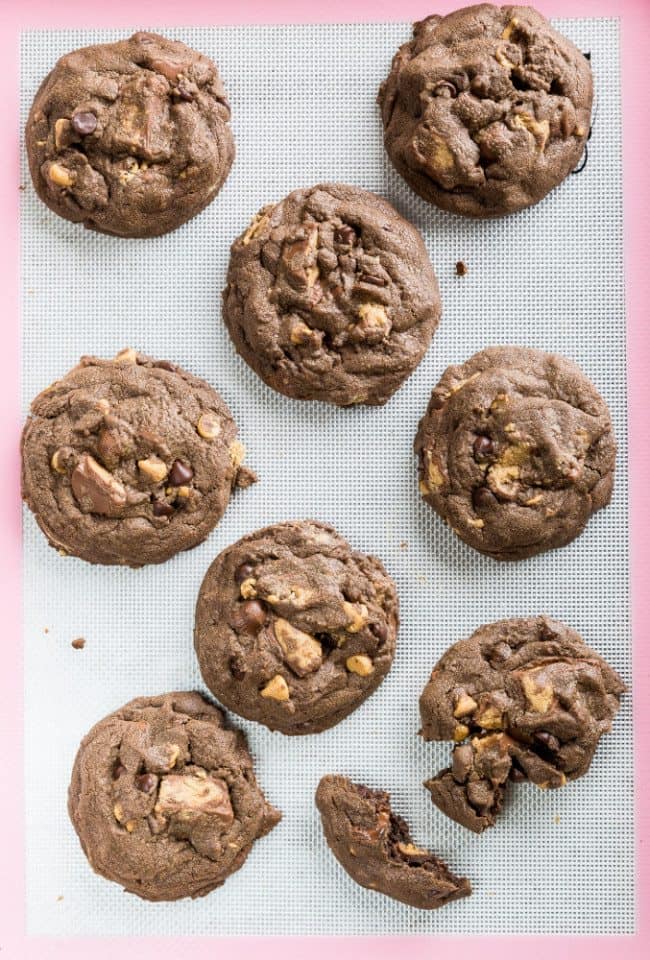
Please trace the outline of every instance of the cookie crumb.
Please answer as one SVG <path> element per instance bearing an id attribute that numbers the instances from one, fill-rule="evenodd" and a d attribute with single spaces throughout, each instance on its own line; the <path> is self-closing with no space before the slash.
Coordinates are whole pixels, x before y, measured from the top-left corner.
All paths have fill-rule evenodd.
<path id="1" fill-rule="evenodd" d="M 468 269 L 466 265 L 463 261 L 457 261 L 455 266 L 456 276 L 464 276 L 468 273 Z"/>
<path id="2" fill-rule="evenodd" d="M 554 818 L 554 822 L 555 824 L 559 824 L 561 822 L 561 818 L 560 815 L 555 815 Z"/>
<path id="3" fill-rule="evenodd" d="M 47 634 L 49 633 L 49 628 L 45 627 L 44 629 L 44 633 Z"/>
<path id="4" fill-rule="evenodd" d="M 64 896 L 62 895 L 58 895 L 56 899 L 57 902 L 63 901 L 64 900 Z"/>
<path id="5" fill-rule="evenodd" d="M 401 550 L 405 550 L 408 549 L 408 542 L 406 541 L 402 541 L 401 543 L 400 541 L 399 547 Z"/>
<path id="6" fill-rule="evenodd" d="M 258 481 L 258 476 L 254 471 L 246 467 L 241 467 L 238 472 L 235 484 L 237 488 L 246 489 Z"/>
<path id="7" fill-rule="evenodd" d="M 26 188 L 25 184 L 19 184 L 19 190 L 21 191 L 25 191 Z"/>
<path id="8" fill-rule="evenodd" d="M 81 637 L 75 639 L 71 642 L 71 646 L 75 649 L 83 649 L 85 645 L 85 639 Z"/>

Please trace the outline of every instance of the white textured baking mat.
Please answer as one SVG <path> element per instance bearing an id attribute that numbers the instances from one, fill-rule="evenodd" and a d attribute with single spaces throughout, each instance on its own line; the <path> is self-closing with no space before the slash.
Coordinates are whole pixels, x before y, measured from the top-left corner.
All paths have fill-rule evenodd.
<path id="1" fill-rule="evenodd" d="M 628 697 L 588 776 L 558 792 L 516 788 L 496 828 L 477 838 L 435 810 L 420 782 L 448 762 L 449 745 L 424 744 L 418 737 L 418 695 L 434 663 L 449 644 L 494 618 L 546 612 L 568 622 L 630 680 L 625 337 L 621 193 L 621 136 L 618 25 L 613 19 L 560 22 L 559 26 L 591 57 L 598 94 L 598 113 L 586 168 L 535 208 L 502 221 L 477 224 L 428 208 L 400 181 L 384 155 L 375 95 L 397 46 L 411 35 L 408 24 L 165 30 L 216 59 L 230 95 L 238 154 L 231 176 L 209 210 L 173 234 L 150 241 L 123 241 L 97 235 L 55 217 L 37 200 L 24 167 L 23 238 L 24 402 L 68 370 L 84 352 L 110 357 L 126 344 L 179 363 L 216 385 L 230 404 L 261 482 L 235 496 L 222 522 L 204 545 L 161 566 L 138 570 L 95 567 L 56 555 L 26 513 L 24 536 L 28 921 L 30 933 L 70 935 L 110 934 L 625 933 L 634 929 L 632 724 Z M 136 695 L 202 686 L 192 647 L 193 605 L 203 574 L 217 552 L 242 535 L 266 523 L 305 516 L 333 522 L 356 547 L 378 554 L 398 583 L 403 621 L 394 667 L 378 693 L 329 733 L 292 739 L 233 718 L 248 734 L 261 784 L 285 817 L 280 826 L 256 845 L 247 863 L 223 888 L 196 902 L 147 904 L 91 873 L 66 815 L 66 789 L 78 741 L 94 722 Z M 421 368 L 384 409 L 342 409 L 288 400 L 267 389 L 235 354 L 219 316 L 230 243 L 260 206 L 296 188 L 329 179 L 356 183 L 384 195 L 423 230 L 441 285 L 445 313 Z M 411 444 L 417 423 L 440 372 L 486 345 L 512 342 L 563 352 L 579 362 L 610 404 L 620 445 L 614 501 L 570 547 L 524 562 L 502 566 L 466 548 L 418 498 Z M 392 792 L 396 809 L 410 820 L 417 843 L 428 844 L 474 884 L 474 896 L 428 915 L 357 887 L 326 850 L 312 798 L 321 774 L 335 770 Z M 126 33 L 78 30 L 25 33 L 22 39 L 24 116 L 40 81 L 61 54 L 80 45 L 118 39 Z M 467 276 L 454 275 L 457 260 L 467 263 Z M 85 637 L 84 650 L 71 649 L 72 639 Z"/>

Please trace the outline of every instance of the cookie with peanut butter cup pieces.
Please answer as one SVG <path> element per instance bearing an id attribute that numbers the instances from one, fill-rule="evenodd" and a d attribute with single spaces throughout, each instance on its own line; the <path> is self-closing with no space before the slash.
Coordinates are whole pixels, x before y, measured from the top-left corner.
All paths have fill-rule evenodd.
<path id="1" fill-rule="evenodd" d="M 411 906 L 422 909 L 434 909 L 471 894 L 471 885 L 468 879 L 455 876 L 441 859 L 431 852 L 414 844 L 407 823 L 391 809 L 389 794 L 381 790 L 374 790 L 337 775 L 325 775 L 320 782 L 315 796 L 328 846 L 345 871 L 360 885 Z"/>
<path id="2" fill-rule="evenodd" d="M 166 361 L 157 361 L 128 348 L 109 361 L 87 356 L 70 372 L 45 390 L 34 400 L 22 436 L 22 495 L 51 545 L 64 554 L 71 554 L 93 563 L 139 565 L 162 562 L 204 540 L 222 516 L 234 486 L 248 486 L 256 476 L 242 465 L 245 450 L 237 438 L 237 427 L 225 402 L 209 384 Z"/>
<path id="3" fill-rule="evenodd" d="M 243 865 L 255 841 L 270 832 L 281 818 L 281 813 L 269 804 L 258 785 L 244 734 L 226 727 L 223 714 L 196 692 L 178 692 L 133 700 L 98 722 L 83 739 L 75 760 L 68 796 L 69 814 L 92 870 L 146 900 L 163 901 L 202 896 L 220 886 Z"/>
<path id="4" fill-rule="evenodd" d="M 40 86 L 33 103 L 26 126 L 26 145 L 32 179 L 39 197 L 59 216 L 103 233 L 132 238 L 152 237 L 174 230 L 206 207 L 219 191 L 229 172 L 234 156 L 234 143 L 229 124 L 230 108 L 215 63 L 181 42 L 141 31 L 126 40 L 79 49 L 63 56 Z"/>
<path id="5" fill-rule="evenodd" d="M 201 587 L 196 608 L 195 647 L 204 681 L 217 699 L 235 713 L 289 735 L 316 733 L 334 726 L 361 704 L 379 685 L 392 665 L 398 626 L 398 600 L 395 585 L 377 558 L 353 550 L 333 527 L 313 521 L 293 521 L 277 524 L 249 534 L 222 552 L 211 565 Z"/>
<path id="6" fill-rule="evenodd" d="M 589 135 L 593 94 L 592 70 L 585 55 L 532 7 L 479 5 L 462 8 L 446 16 L 432 15 L 414 25 L 412 38 L 397 51 L 387 78 L 379 92 L 386 150 L 396 169 L 419 196 L 445 210 L 472 217 L 495 217 L 509 214 L 539 202 L 577 166 Z"/>
<path id="7" fill-rule="evenodd" d="M 616 447 L 609 410 L 597 390 L 575 363 L 561 356 L 523 347 L 505 346 L 484 349 L 462 365 L 448 367 L 432 394 L 427 410 L 420 423 L 414 446 L 419 459 L 420 494 L 468 545 L 498 560 L 517 560 L 568 544 L 581 533 L 591 516 L 609 503 L 613 489 Z"/>
<path id="8" fill-rule="evenodd" d="M 341 184 L 321 184 L 308 189 L 296 190 L 279 203 L 264 207 L 232 247 L 226 287 L 223 296 L 223 317 L 238 352 L 267 385 L 288 397 L 323 401 L 342 406 L 357 404 L 383 405 L 417 367 L 428 347 L 441 315 L 438 284 L 420 233 L 385 200 L 365 190 Z"/>
<path id="9" fill-rule="evenodd" d="M 529 782 L 543 789 L 556 789 L 587 774 L 601 737 L 610 731 L 626 686 L 618 674 L 567 625 L 546 617 L 507 619 L 483 626 L 470 637 L 453 644 L 437 664 L 420 698 L 421 734 L 426 741 L 455 741 L 451 766 L 425 782 L 435 805 L 453 819 L 477 834 L 494 825 L 510 783 Z"/>

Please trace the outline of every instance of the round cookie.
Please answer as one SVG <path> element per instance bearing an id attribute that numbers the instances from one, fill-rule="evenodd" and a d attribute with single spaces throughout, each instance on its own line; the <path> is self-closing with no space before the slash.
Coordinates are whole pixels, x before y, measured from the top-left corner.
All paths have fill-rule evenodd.
<path id="1" fill-rule="evenodd" d="M 441 309 L 438 284 L 420 233 L 381 197 L 355 187 L 338 184 L 322 184 L 309 189 L 296 190 L 279 203 L 265 207 L 233 245 L 223 301 L 223 317 L 238 352 L 267 385 L 291 398 L 327 401 L 342 406 L 357 404 L 383 405 L 420 363 L 439 321 Z"/>
<path id="2" fill-rule="evenodd" d="M 503 216 L 537 203 L 576 167 L 589 136 L 593 89 L 591 69 L 586 57 L 531 7 L 480 5 L 463 8 L 444 17 L 434 15 L 414 25 L 413 38 L 399 49 L 379 93 L 386 150 L 396 169 L 419 196 L 447 211 L 474 217 Z"/>
<path id="3" fill-rule="evenodd" d="M 434 909 L 471 894 L 471 885 L 468 879 L 456 877 L 438 857 L 413 843 L 407 823 L 391 811 L 389 794 L 356 784 L 341 776 L 327 775 L 320 780 L 316 795 L 316 801 L 328 845 L 343 868 L 360 885 L 417 908 Z"/>
<path id="4" fill-rule="evenodd" d="M 414 441 L 419 460 L 420 492 L 425 499 L 468 545 L 498 560 L 516 560 L 565 545 L 580 534 L 592 514 L 609 503 L 613 486 L 616 446 L 607 405 L 577 365 L 564 357 L 531 349 L 511 346 L 485 349 L 460 366 L 448 367 L 434 391 Z"/>
<path id="5" fill-rule="evenodd" d="M 398 626 L 398 600 L 394 583 L 376 558 L 354 551 L 332 527 L 313 521 L 284 522 L 249 534 L 221 553 L 212 563 L 201 586 L 196 609 L 195 648 L 205 683 L 219 700 L 237 714 L 289 735 L 316 733 L 334 726 L 363 702 L 380 684 L 392 664 Z"/>
<path id="6" fill-rule="evenodd" d="M 218 886 L 243 865 L 255 841 L 269 832 L 281 820 L 281 813 L 267 803 L 257 783 L 244 734 L 225 728 L 223 714 L 196 693 L 180 692 L 133 700 L 95 725 L 82 742 L 75 760 L 68 796 L 69 815 L 93 871 L 145 899 L 156 901 L 203 896 Z"/>
<path id="7" fill-rule="evenodd" d="M 229 172 L 234 156 L 234 142 L 229 125 L 230 111 L 221 80 L 213 61 L 177 41 L 141 31 L 127 40 L 83 48 L 63 56 L 42 83 L 33 102 L 26 128 L 26 144 L 32 180 L 39 197 L 59 216 L 103 233 L 132 238 L 152 237 L 174 230 L 206 207 L 218 193 Z"/>
<path id="8" fill-rule="evenodd" d="M 477 833 L 494 824 L 509 782 L 528 781 L 544 789 L 558 787 L 587 773 L 601 736 L 609 732 L 626 686 L 616 672 L 569 627 L 546 617 L 501 620 L 478 629 L 472 636 L 453 645 L 438 662 L 420 698 L 421 736 L 428 741 L 452 740 L 456 742 L 451 766 L 425 783 L 435 804 L 448 816 Z"/>
<path id="9" fill-rule="evenodd" d="M 202 380 L 165 361 L 155 361 L 128 348 L 109 361 L 86 356 L 65 376 L 35 398 L 22 435 L 22 495 L 52 546 L 93 563 L 139 565 L 161 562 L 203 541 L 223 514 L 235 485 L 248 486 L 256 476 L 241 466 L 244 454 L 231 413 L 217 392 Z"/>

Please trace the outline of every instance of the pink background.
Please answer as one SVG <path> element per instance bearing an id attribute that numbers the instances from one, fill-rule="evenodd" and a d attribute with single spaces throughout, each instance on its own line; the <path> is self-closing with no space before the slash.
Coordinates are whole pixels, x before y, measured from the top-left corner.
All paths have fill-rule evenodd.
<path id="1" fill-rule="evenodd" d="M 418 19 L 432 12 L 444 13 L 463 3 L 431 0 L 337 0 L 311 6 L 304 0 L 216 2 L 212 0 L 111 0 L 103 5 L 90 0 L 0 0 L 0 61 L 3 65 L 3 120 L 0 130 L 0 273 L 5 321 L 0 354 L 0 478 L 4 479 L 0 499 L 0 596 L 5 614 L 3 668 L 0 672 L 0 728 L 3 737 L 2 844 L 2 916 L 0 950 L 6 958 L 88 958 L 103 960 L 120 954 L 145 960 L 192 954 L 193 960 L 202 960 L 227 950 L 229 960 L 286 960 L 309 953 L 316 960 L 335 952 L 340 960 L 370 953 L 378 960 L 408 951 L 409 956 L 481 960 L 526 956 L 526 960 L 572 957 L 583 958 L 645 958 L 650 952 L 650 818 L 646 799 L 650 789 L 650 650 L 646 638 L 650 609 L 650 500 L 646 476 L 650 474 L 650 434 L 647 426 L 650 408 L 650 178 L 647 171 L 650 146 L 647 99 L 647 66 L 650 61 L 650 0 L 536 0 L 535 7 L 548 16 L 617 16 L 622 18 L 626 274 L 628 326 L 632 565 L 638 872 L 638 933 L 634 936 L 612 938 L 528 937 L 443 938 L 246 938 L 234 940 L 183 939 L 59 940 L 26 937 L 24 930 L 24 821 L 22 783 L 22 698 L 23 678 L 20 593 L 21 552 L 18 443 L 21 421 L 19 406 L 20 335 L 19 288 L 19 152 L 22 143 L 18 127 L 19 31 L 29 27 L 119 27 L 301 22 L 338 22 Z M 52 282 L 56 284 L 56 264 L 52 265 Z"/>

